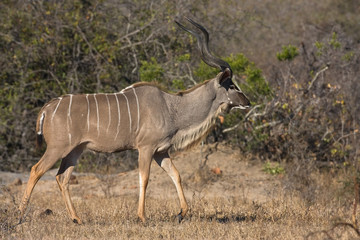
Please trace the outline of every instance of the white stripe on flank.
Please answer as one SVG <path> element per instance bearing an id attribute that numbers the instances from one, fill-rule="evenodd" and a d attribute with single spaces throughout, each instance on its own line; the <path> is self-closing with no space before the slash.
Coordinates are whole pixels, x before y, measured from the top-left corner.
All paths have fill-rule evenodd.
<path id="1" fill-rule="evenodd" d="M 68 111 L 68 115 L 69 123 L 72 124 L 71 116 L 71 112 L 72 100 L 73 95 L 71 94 L 70 93 L 70 98 Z"/>
<path id="2" fill-rule="evenodd" d="M 129 119 L 130 129 L 130 133 L 132 129 L 132 123 L 130 109 L 128 98 L 126 96 L 123 92 L 119 92 L 125 97 L 127 104 Z"/>
<path id="3" fill-rule="evenodd" d="M 37 133 L 38 135 L 42 135 L 43 123 L 44 118 L 45 116 L 45 112 L 42 112 L 41 119 L 40 117 L 39 124 L 39 131 Z"/>
<path id="4" fill-rule="evenodd" d="M 59 101 L 53 113 L 51 118 L 51 122 L 52 122 L 56 112 L 63 98 L 61 97 L 57 98 L 59 99 Z"/>
<path id="5" fill-rule="evenodd" d="M 108 94 L 104 95 L 106 96 L 106 98 L 108 106 L 109 121 L 106 132 L 107 134 L 111 123 L 111 108 L 110 103 L 108 98 Z"/>
<path id="6" fill-rule="evenodd" d="M 95 103 L 96 105 L 97 119 L 97 131 L 99 137 L 99 114 L 98 103 L 96 98 L 96 94 L 92 95 L 94 96 Z"/>
<path id="7" fill-rule="evenodd" d="M 135 96 L 136 97 L 137 109 L 137 115 L 138 119 L 137 120 L 137 132 L 139 129 L 140 115 L 139 104 L 138 97 L 136 93 L 135 88 L 132 88 Z"/>
<path id="8" fill-rule="evenodd" d="M 117 132 L 115 138 L 116 141 L 119 132 L 120 126 L 120 108 L 118 98 L 116 94 L 114 94 L 116 99 L 118 111 L 118 119 Z"/>
<path id="9" fill-rule="evenodd" d="M 71 94 L 69 95 L 70 97 L 68 111 L 68 118 L 67 125 L 69 137 L 69 142 L 71 146 L 71 136 L 70 129 L 70 125 L 72 125 L 71 115 L 71 111 L 72 99 L 73 95 Z"/>
<path id="10" fill-rule="evenodd" d="M 90 127 L 89 123 L 90 109 L 88 95 L 90 94 L 86 94 L 87 106 L 88 111 L 87 114 L 87 121 L 88 133 L 89 131 L 89 127 Z"/>

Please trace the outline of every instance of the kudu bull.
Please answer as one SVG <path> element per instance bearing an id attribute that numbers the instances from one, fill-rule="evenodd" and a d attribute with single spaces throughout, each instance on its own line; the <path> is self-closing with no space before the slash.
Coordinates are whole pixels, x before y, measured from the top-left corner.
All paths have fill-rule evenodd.
<path id="1" fill-rule="evenodd" d="M 160 90 L 156 85 L 149 83 L 137 83 L 117 93 L 105 94 L 91 94 L 65 95 L 49 101 L 39 112 L 36 127 L 38 143 L 44 138 L 47 144 L 46 151 L 37 164 L 32 167 L 30 175 L 20 207 L 20 221 L 22 220 L 32 192 L 35 185 L 42 175 L 54 165 L 58 160 L 62 159 L 56 178 L 69 214 L 74 223 L 82 223 L 75 210 L 70 197 L 69 188 L 70 177 L 78 158 L 86 148 L 100 152 L 113 152 L 131 149 L 139 149 L 139 194 L 138 217 L 145 222 L 145 194 L 148 182 L 151 163 L 153 159 L 165 170 L 175 184 L 180 202 L 181 210 L 178 216 L 180 222 L 188 210 L 179 174 L 168 153 L 170 149 L 177 150 L 187 149 L 199 142 L 211 129 L 219 113 L 235 108 L 249 108 L 250 102 L 238 87 L 232 80 L 232 72 L 228 63 L 212 55 L 208 48 L 209 35 L 205 28 L 192 20 L 188 19 L 191 24 L 196 27 L 196 31 L 191 30 L 176 22 L 182 28 L 196 37 L 203 61 L 209 65 L 220 69 L 220 73 L 214 78 L 185 91 L 173 94 Z"/>

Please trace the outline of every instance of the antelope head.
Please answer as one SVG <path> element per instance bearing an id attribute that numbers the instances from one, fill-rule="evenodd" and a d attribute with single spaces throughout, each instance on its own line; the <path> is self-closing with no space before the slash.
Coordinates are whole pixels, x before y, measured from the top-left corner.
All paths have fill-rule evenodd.
<path id="1" fill-rule="evenodd" d="M 204 62 L 210 66 L 217 68 L 221 71 L 216 77 L 216 81 L 215 82 L 217 90 L 220 93 L 216 96 L 223 98 L 220 101 L 227 104 L 229 110 L 234 108 L 245 109 L 250 107 L 250 102 L 246 96 L 241 90 L 238 84 L 232 79 L 233 73 L 229 64 L 225 61 L 221 59 L 216 57 L 210 52 L 208 44 L 209 42 L 209 35 L 206 29 L 201 25 L 195 22 L 189 18 L 186 18 L 189 22 L 197 28 L 202 34 L 187 28 L 181 24 L 179 22 L 175 21 L 182 29 L 188 32 L 197 38 L 198 47 L 201 53 L 201 57 Z"/>

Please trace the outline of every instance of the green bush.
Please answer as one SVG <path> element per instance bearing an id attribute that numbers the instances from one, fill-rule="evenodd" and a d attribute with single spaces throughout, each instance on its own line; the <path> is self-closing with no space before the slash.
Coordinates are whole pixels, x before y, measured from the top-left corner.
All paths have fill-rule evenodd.
<path id="1" fill-rule="evenodd" d="M 299 52 L 298 48 L 292 45 L 287 45 L 289 46 L 284 46 L 282 47 L 282 51 L 277 53 L 276 55 L 278 60 L 281 61 L 292 61 L 297 55 L 298 57 Z"/>
<path id="2" fill-rule="evenodd" d="M 273 163 L 273 164 L 268 161 L 264 164 L 263 169 L 263 171 L 266 173 L 273 175 L 277 175 L 284 174 L 285 172 L 285 170 L 282 166 L 281 167 L 279 163 Z"/>
<path id="3" fill-rule="evenodd" d="M 336 32 L 333 32 L 332 35 L 331 39 L 329 41 L 329 45 L 334 49 L 339 49 L 341 47 L 341 43 L 338 41 L 338 37 Z"/>
<path id="4" fill-rule="evenodd" d="M 140 78 L 141 82 L 142 81 L 148 82 L 155 81 L 161 82 L 163 77 L 164 70 L 154 57 L 153 57 L 149 60 L 151 61 L 141 61 L 141 66 L 139 70 Z"/>

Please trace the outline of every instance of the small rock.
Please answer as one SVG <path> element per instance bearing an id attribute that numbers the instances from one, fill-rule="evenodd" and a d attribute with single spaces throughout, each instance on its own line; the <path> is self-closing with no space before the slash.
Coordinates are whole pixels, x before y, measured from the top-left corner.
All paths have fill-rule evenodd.
<path id="1" fill-rule="evenodd" d="M 216 168 L 212 168 L 211 171 L 217 175 L 221 175 L 222 174 L 222 170 L 218 167 L 214 167 Z"/>
<path id="2" fill-rule="evenodd" d="M 47 209 L 38 215 L 41 217 L 45 217 L 46 216 L 53 215 L 54 214 L 52 210 L 51 209 Z"/>

